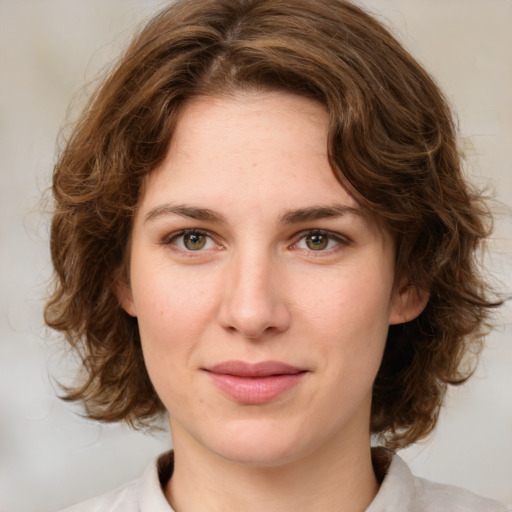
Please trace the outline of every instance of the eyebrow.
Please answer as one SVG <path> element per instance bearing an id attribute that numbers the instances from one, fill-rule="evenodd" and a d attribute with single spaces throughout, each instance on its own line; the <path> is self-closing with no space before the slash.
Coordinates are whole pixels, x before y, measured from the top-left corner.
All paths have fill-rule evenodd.
<path id="1" fill-rule="evenodd" d="M 165 204 L 156 207 L 152 209 L 146 214 L 145 219 L 146 222 L 162 216 L 173 215 L 177 215 L 182 217 L 222 224 L 227 224 L 226 218 L 221 214 L 209 209 L 196 207 L 182 204 L 178 205 Z"/>
<path id="2" fill-rule="evenodd" d="M 340 204 L 332 204 L 334 205 L 323 206 L 314 206 L 288 211 L 281 215 L 278 222 L 285 224 L 292 224 L 328 218 L 337 218 L 349 214 L 351 215 L 362 216 L 362 211 L 358 208 Z"/>
<path id="3" fill-rule="evenodd" d="M 294 224 L 328 218 L 335 218 L 347 215 L 351 215 L 362 216 L 362 211 L 358 208 L 340 204 L 335 204 L 331 205 L 321 205 L 285 211 L 278 219 L 278 223 L 283 224 Z M 171 215 L 176 215 L 187 218 L 221 224 L 227 224 L 227 219 L 221 214 L 210 209 L 191 206 L 184 204 L 175 205 L 169 204 L 163 204 L 152 209 L 145 215 L 145 222 L 164 216 Z"/>

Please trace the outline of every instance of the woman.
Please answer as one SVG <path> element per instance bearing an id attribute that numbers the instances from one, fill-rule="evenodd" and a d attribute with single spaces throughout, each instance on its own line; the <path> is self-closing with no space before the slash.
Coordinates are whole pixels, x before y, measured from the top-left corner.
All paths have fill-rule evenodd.
<path id="1" fill-rule="evenodd" d="M 353 4 L 339 0 L 183 0 L 160 12 L 137 37 L 89 104 L 56 165 L 53 186 L 56 208 L 52 226 L 52 257 L 58 279 L 46 310 L 46 323 L 64 334 L 83 359 L 82 381 L 67 391 L 67 399 L 82 401 L 89 417 L 102 421 L 125 421 L 135 427 L 146 426 L 167 410 L 175 451 L 161 456 L 138 481 L 70 510 L 134 511 L 253 510 L 377 511 L 504 510 L 500 505 L 462 490 L 418 480 L 392 451 L 424 438 L 434 428 L 447 386 L 465 381 L 463 358 L 479 346 L 491 308 L 495 306 L 478 271 L 474 254 L 487 234 L 486 207 L 463 179 L 450 111 L 433 80 L 380 24 Z M 371 449 L 371 434 L 382 447 Z"/>

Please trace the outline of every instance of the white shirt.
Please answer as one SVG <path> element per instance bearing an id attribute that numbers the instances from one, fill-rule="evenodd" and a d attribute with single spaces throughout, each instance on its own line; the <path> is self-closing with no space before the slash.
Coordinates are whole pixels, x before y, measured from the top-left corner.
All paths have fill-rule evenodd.
<path id="1" fill-rule="evenodd" d="M 406 464 L 398 455 L 394 454 L 378 493 L 365 512 L 506 512 L 506 508 L 497 502 L 476 495 L 468 491 L 456 487 L 434 483 L 413 475 Z M 166 481 L 172 473 L 172 455 L 168 453 L 162 455 L 149 466 L 140 479 L 130 482 L 115 490 L 66 509 L 61 512 L 174 512 L 165 497 L 160 480 Z"/>

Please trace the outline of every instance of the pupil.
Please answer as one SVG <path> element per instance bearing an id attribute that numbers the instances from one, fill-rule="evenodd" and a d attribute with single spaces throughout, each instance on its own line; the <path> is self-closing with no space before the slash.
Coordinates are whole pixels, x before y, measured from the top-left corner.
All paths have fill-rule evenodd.
<path id="1" fill-rule="evenodd" d="M 323 235 L 318 234 L 314 234 L 308 236 L 306 241 L 309 248 L 315 250 L 319 250 L 323 249 L 327 246 L 328 242 L 328 238 Z"/>
<path id="2" fill-rule="evenodd" d="M 184 243 L 187 248 L 191 250 L 198 250 L 204 247 L 206 242 L 205 237 L 204 235 L 191 233 L 193 234 L 189 234 L 185 235 L 184 239 Z"/>

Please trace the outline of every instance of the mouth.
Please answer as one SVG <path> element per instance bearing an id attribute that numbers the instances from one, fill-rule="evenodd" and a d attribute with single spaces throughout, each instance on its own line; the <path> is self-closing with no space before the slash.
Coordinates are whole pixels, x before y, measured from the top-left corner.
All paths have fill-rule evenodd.
<path id="1" fill-rule="evenodd" d="M 261 405 L 272 401 L 291 390 L 300 383 L 308 372 L 307 370 L 277 361 L 266 361 L 254 364 L 241 361 L 227 361 L 205 369 L 212 382 L 223 394 L 240 403 L 250 405 Z"/>

